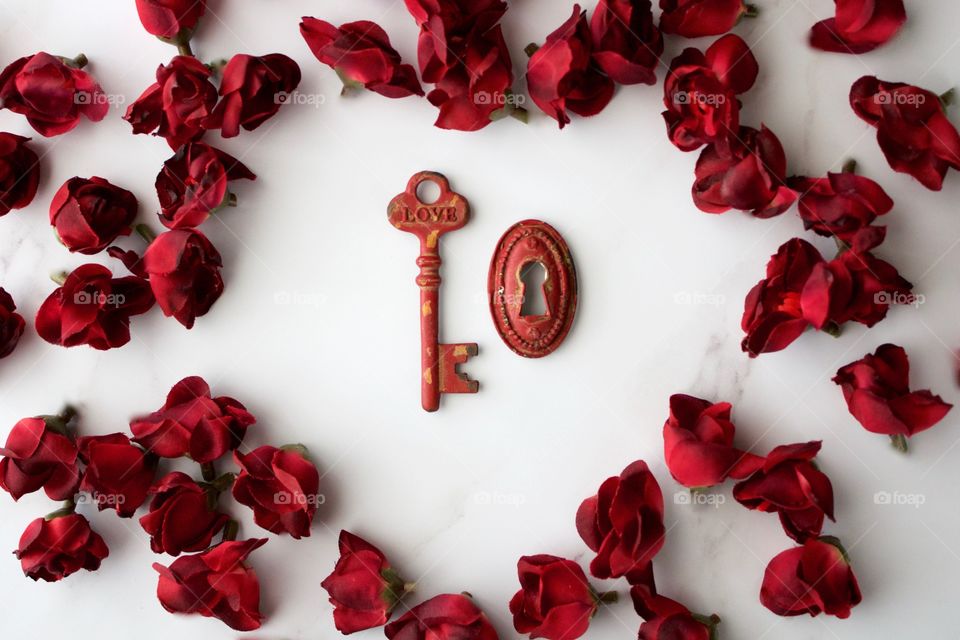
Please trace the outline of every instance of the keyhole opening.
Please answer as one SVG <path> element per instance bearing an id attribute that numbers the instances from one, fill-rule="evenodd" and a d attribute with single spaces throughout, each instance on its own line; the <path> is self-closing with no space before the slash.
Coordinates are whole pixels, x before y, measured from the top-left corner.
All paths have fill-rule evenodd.
<path id="1" fill-rule="evenodd" d="M 441 191 L 439 184 L 433 180 L 429 179 L 424 179 L 416 186 L 416 196 L 421 203 L 429 205 L 434 203 L 439 199 Z"/>
<path id="2" fill-rule="evenodd" d="M 543 290 L 543 286 L 547 279 L 547 271 L 544 265 L 538 261 L 531 261 L 522 267 L 520 273 L 520 279 L 523 284 L 523 299 L 520 313 L 521 317 L 543 316 L 547 315 L 548 311 Z"/>

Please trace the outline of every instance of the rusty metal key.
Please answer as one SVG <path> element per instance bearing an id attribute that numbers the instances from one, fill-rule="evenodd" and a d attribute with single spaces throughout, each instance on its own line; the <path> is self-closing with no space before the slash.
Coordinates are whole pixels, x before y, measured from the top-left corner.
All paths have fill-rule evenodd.
<path id="1" fill-rule="evenodd" d="M 393 199 L 388 208 L 388 217 L 393 227 L 418 236 L 420 243 L 420 255 L 415 262 L 420 269 L 416 282 L 420 290 L 421 353 L 421 379 L 422 405 L 425 411 L 435 411 L 439 408 L 441 393 L 477 393 L 478 382 L 457 371 L 457 366 L 478 353 L 476 343 L 439 344 L 439 290 L 441 282 L 440 269 L 442 262 L 439 252 L 440 237 L 444 234 L 462 228 L 469 220 L 469 204 L 462 196 L 450 190 L 448 179 L 439 173 L 425 171 L 416 174 L 409 180 L 406 190 Z M 418 187 L 424 182 L 433 182 L 439 189 L 439 197 L 433 203 L 423 203 L 418 195 Z"/>

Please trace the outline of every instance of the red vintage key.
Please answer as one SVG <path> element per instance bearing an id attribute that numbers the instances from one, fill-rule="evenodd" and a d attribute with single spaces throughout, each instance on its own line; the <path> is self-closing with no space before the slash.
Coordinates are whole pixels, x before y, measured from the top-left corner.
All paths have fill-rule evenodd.
<path id="1" fill-rule="evenodd" d="M 422 406 L 427 411 L 436 411 L 439 407 L 441 393 L 477 393 L 479 384 L 457 371 L 457 365 L 477 354 L 477 344 L 439 344 L 439 298 L 441 258 L 439 254 L 439 241 L 442 234 L 462 228 L 469 220 L 469 205 L 462 196 L 450 190 L 448 181 L 443 175 L 433 172 L 419 172 L 411 178 L 405 191 L 393 199 L 388 208 L 389 221 L 397 228 L 417 236 L 420 241 L 420 254 L 416 262 L 420 269 L 416 282 L 420 289 L 421 331 L 421 368 Z M 417 187 L 424 182 L 434 182 L 439 188 L 440 194 L 435 202 L 428 204 L 421 202 L 417 194 Z"/>

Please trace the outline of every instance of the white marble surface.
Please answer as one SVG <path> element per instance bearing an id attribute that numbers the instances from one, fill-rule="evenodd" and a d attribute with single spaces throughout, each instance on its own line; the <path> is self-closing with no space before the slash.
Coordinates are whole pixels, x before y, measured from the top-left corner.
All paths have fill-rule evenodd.
<path id="1" fill-rule="evenodd" d="M 346 527 L 380 545 L 409 579 L 419 579 L 419 597 L 469 589 L 506 639 L 516 637 L 505 603 L 516 589 L 515 562 L 521 554 L 544 552 L 590 561 L 573 525 L 576 508 L 605 479 L 639 457 L 649 461 L 667 501 L 668 540 L 655 565 L 663 592 L 702 612 L 719 612 L 727 640 L 908 637 L 955 638 L 956 577 L 960 568 L 958 412 L 915 439 L 908 457 L 854 423 L 831 376 L 838 367 L 889 340 L 906 346 L 913 363 L 912 382 L 957 403 L 952 350 L 960 345 L 958 285 L 960 176 L 952 175 L 938 194 L 887 168 L 871 131 L 847 107 L 847 89 L 862 74 L 915 82 L 940 92 L 960 83 L 959 5 L 947 0 L 909 2 L 910 21 L 894 43 L 861 58 L 815 53 L 805 45 L 806 29 L 833 9 L 830 0 L 760 0 L 763 16 L 737 28 L 761 61 L 759 84 L 744 97 L 744 123 L 769 125 L 785 143 L 792 173 L 820 174 L 855 156 L 863 173 L 881 182 L 897 203 L 881 255 L 897 265 L 927 299 L 921 308 L 897 308 L 875 329 L 849 328 L 840 339 L 807 334 L 786 351 L 749 361 L 739 349 L 742 299 L 780 243 L 799 234 L 830 251 L 830 243 L 803 232 L 795 211 L 770 221 L 698 213 L 689 196 L 695 154 L 684 154 L 668 145 L 660 113 L 661 88 L 622 87 L 606 112 L 561 131 L 539 112 L 528 126 L 509 120 L 470 135 L 433 129 L 434 109 L 423 99 L 391 101 L 371 93 L 340 99 L 338 78 L 314 60 L 297 32 L 299 16 L 378 20 L 407 60 L 414 61 L 416 28 L 399 1 L 215 0 L 194 46 L 203 59 L 279 51 L 297 59 L 305 75 L 300 91 L 327 97 L 321 106 L 288 106 L 265 126 L 221 144 L 260 175 L 255 183 L 236 183 L 240 206 L 203 227 L 224 255 L 227 292 L 190 332 L 157 311 L 134 320 L 132 343 L 109 353 L 49 346 L 30 331 L 13 357 L 0 362 L 0 426 L 72 402 L 81 406 L 85 433 L 123 431 L 130 416 L 157 408 L 171 385 L 185 375 L 204 375 L 217 393 L 237 396 L 259 419 L 246 444 L 304 442 L 320 462 L 326 499 L 309 540 L 274 539 L 252 557 L 262 581 L 266 622 L 257 638 L 335 638 L 321 580 L 336 559 L 336 532 Z M 757 602 L 766 561 L 790 545 L 774 516 L 744 510 L 724 489 L 719 507 L 674 504 L 678 488 L 664 468 L 660 431 L 669 395 L 680 391 L 733 402 L 739 442 L 762 453 L 781 443 L 822 438 L 821 465 L 835 484 L 837 521 L 825 529 L 847 542 L 865 597 L 849 620 L 775 617 Z M 4 637 L 231 638 L 238 635 L 215 620 L 167 615 L 155 599 L 154 556 L 136 522 L 88 512 L 111 548 L 103 567 L 53 585 L 26 580 L 10 554 L 0 561 L 0 607 Z M 0 219 L 0 281 L 30 318 L 53 287 L 46 274 L 83 263 L 59 246 L 45 218 L 55 188 L 72 175 L 101 175 L 136 192 L 147 219 L 157 207 L 152 180 L 169 151 L 162 140 L 133 135 L 115 108 L 105 122 L 33 144 L 44 156 L 42 188 L 31 207 Z M 389 227 L 384 208 L 415 170 L 442 170 L 474 206 L 470 226 L 444 239 L 443 332 L 447 341 L 477 341 L 481 352 L 465 369 L 482 384 L 478 396 L 450 396 L 434 416 L 419 410 L 415 240 Z M 547 219 L 564 234 L 577 259 L 583 296 L 568 342 L 546 360 L 526 361 L 508 351 L 495 332 L 484 301 L 487 265 L 496 240 L 511 223 L 529 216 Z M 108 92 L 132 101 L 152 80 L 154 69 L 174 51 L 141 31 L 132 1 L 0 0 L 0 62 L 38 51 L 89 55 L 92 71 Z M 571 3 L 516 0 L 503 23 L 514 57 L 568 18 Z M 52 509 L 41 493 L 14 502 L 1 495 L 0 548 L 13 549 L 27 521 Z M 634 638 L 640 621 L 625 600 L 598 615 L 586 638 Z M 873 495 L 882 491 L 922 496 L 921 506 L 877 505 Z M 0 129 L 30 135 L 25 119 L 0 111 Z M 682 304 L 687 294 L 712 296 L 713 304 Z M 243 510 L 243 535 L 261 535 Z M 669 39 L 667 60 L 688 42 Z"/>

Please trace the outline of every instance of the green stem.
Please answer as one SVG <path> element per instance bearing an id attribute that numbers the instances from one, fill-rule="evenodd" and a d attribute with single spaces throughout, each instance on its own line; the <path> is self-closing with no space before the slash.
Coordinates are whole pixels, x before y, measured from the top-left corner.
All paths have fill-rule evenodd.
<path id="1" fill-rule="evenodd" d="M 148 225 L 142 223 L 136 225 L 135 228 L 136 232 L 142 237 L 147 244 L 150 244 L 156 239 L 157 235 Z"/>
<path id="2" fill-rule="evenodd" d="M 896 434 L 890 436 L 892 444 L 895 449 L 903 453 L 908 453 L 908 445 L 907 440 L 905 436 L 901 434 Z"/>
<path id="3" fill-rule="evenodd" d="M 759 8 L 755 5 L 745 3 L 744 6 L 743 17 L 750 18 L 755 18 L 759 16 L 760 12 Z"/>
<path id="4" fill-rule="evenodd" d="M 60 509 L 58 509 L 46 515 L 44 519 L 48 521 L 50 520 L 75 513 L 76 505 L 73 499 L 69 499 L 64 501 Z"/>
<path id="5" fill-rule="evenodd" d="M 540 46 L 536 43 L 529 43 L 524 49 L 524 51 L 528 57 L 531 57 L 539 50 Z"/>
<path id="6" fill-rule="evenodd" d="M 850 159 L 843 165 L 842 172 L 844 173 L 855 174 L 857 170 L 857 161 L 854 159 Z"/>
<path id="7" fill-rule="evenodd" d="M 69 60 L 68 64 L 73 67 L 77 69 L 81 69 L 85 67 L 89 62 L 89 61 L 86 55 L 82 53 L 79 53 L 73 58 Z"/>
<path id="8" fill-rule="evenodd" d="M 55 272 L 50 274 L 50 279 L 55 283 L 61 286 L 64 284 L 69 274 L 65 271 L 61 271 L 59 272 Z"/>
<path id="9" fill-rule="evenodd" d="M 941 104 L 944 108 L 951 106 L 956 96 L 956 90 L 952 88 L 939 96 Z"/>
<path id="10" fill-rule="evenodd" d="M 609 604 L 616 603 L 619 597 L 617 591 L 610 591 L 597 594 L 596 593 L 596 597 L 599 603 Z"/>
<path id="11" fill-rule="evenodd" d="M 191 47 L 189 40 L 183 40 L 176 43 L 177 45 L 178 54 L 182 56 L 195 57 Z"/>
<path id="12" fill-rule="evenodd" d="M 213 482 L 217 477 L 216 470 L 213 462 L 201 463 L 201 474 L 205 482 Z"/>
<path id="13" fill-rule="evenodd" d="M 239 523 L 235 520 L 232 519 L 228 521 L 223 530 L 222 540 L 223 542 L 236 540 L 239 530 Z"/>

